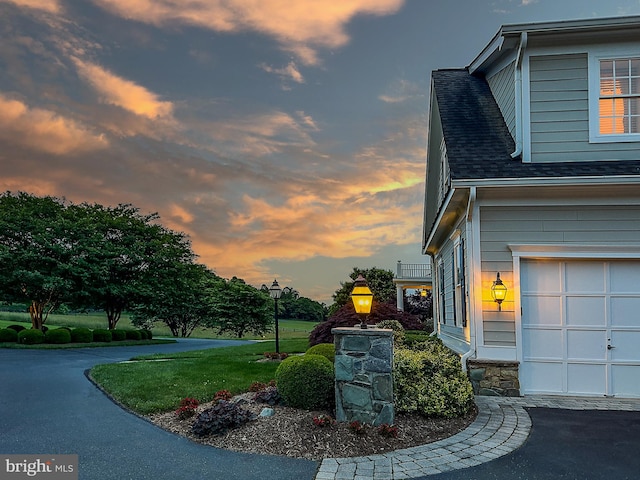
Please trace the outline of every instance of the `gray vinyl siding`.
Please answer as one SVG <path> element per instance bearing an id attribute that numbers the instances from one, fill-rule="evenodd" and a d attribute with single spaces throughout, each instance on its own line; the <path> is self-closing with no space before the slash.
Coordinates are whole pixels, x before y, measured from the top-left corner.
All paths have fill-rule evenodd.
<path id="1" fill-rule="evenodd" d="M 480 239 L 481 253 L 481 266 L 485 283 L 489 285 L 496 272 L 501 272 L 501 277 L 510 288 L 514 285 L 513 276 L 513 262 L 509 244 L 563 243 L 596 244 L 608 244 L 637 242 L 640 237 L 640 206 L 615 205 L 610 207 L 597 206 L 499 207 L 481 207 L 481 227 Z M 515 319 L 512 296 L 508 294 L 507 299 L 503 304 L 503 311 L 498 313 L 495 304 L 489 300 L 483 303 L 484 345 L 515 346 Z"/>
<path id="2" fill-rule="evenodd" d="M 584 54 L 562 55 L 532 56 L 529 61 L 530 75 L 530 104 L 531 162 L 540 162 L 614 160 L 632 160 L 638 158 L 639 148 L 638 143 L 631 142 L 611 143 L 589 143 L 588 67 L 588 55 Z"/>
<path id="3" fill-rule="evenodd" d="M 516 131 L 515 104 L 515 92 L 514 77 L 515 63 L 512 63 L 507 66 L 489 78 L 487 80 L 494 97 L 504 118 L 510 133 L 515 139 Z"/>

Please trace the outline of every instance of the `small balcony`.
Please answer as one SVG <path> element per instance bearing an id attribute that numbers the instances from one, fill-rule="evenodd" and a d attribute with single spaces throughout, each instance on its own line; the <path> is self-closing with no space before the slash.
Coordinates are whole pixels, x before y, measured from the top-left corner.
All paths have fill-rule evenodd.
<path id="1" fill-rule="evenodd" d="M 398 261 L 395 275 L 393 281 L 397 289 L 397 308 L 404 311 L 403 291 L 407 289 L 428 290 L 432 289 L 432 273 L 431 264 L 409 264 Z"/>

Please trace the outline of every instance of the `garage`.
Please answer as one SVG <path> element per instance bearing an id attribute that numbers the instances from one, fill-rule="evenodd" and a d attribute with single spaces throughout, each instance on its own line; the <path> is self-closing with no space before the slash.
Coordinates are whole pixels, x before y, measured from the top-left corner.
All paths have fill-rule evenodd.
<path id="1" fill-rule="evenodd" d="M 640 259 L 586 260 L 544 260 L 522 259 L 520 270 L 520 283 L 522 315 L 520 381 L 522 394 L 554 394 L 629 397 L 640 397 Z"/>

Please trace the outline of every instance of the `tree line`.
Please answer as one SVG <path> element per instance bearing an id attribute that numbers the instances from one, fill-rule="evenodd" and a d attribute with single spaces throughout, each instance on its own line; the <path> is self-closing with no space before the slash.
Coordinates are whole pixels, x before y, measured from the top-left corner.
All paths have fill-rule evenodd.
<path id="1" fill-rule="evenodd" d="M 123 312 L 129 312 L 134 325 L 150 327 L 158 321 L 166 324 L 175 336 L 188 336 L 199 326 L 214 328 L 220 333 L 228 332 L 240 337 L 249 332 L 260 335 L 271 330 L 273 322 L 273 301 L 266 292 L 249 285 L 240 278 L 223 279 L 198 262 L 187 234 L 164 228 L 157 213 L 145 214 L 131 204 L 121 204 L 115 207 L 86 203 L 77 204 L 51 196 L 40 197 L 22 192 L 5 192 L 0 197 L 0 302 L 28 304 L 33 329 L 43 329 L 49 314 L 62 306 L 80 310 L 100 309 L 105 311 L 110 330 L 115 328 Z M 292 293 L 291 289 L 279 304 L 282 318 L 297 318 L 320 321 L 326 317 L 326 308 L 321 304 Z"/>

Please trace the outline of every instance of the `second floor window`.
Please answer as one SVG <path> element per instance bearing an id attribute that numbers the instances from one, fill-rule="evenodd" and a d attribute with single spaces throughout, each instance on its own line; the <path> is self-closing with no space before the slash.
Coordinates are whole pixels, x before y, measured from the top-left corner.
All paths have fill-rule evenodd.
<path id="1" fill-rule="evenodd" d="M 640 57 L 632 58 L 600 59 L 599 119 L 599 131 L 600 135 L 640 134 Z"/>

